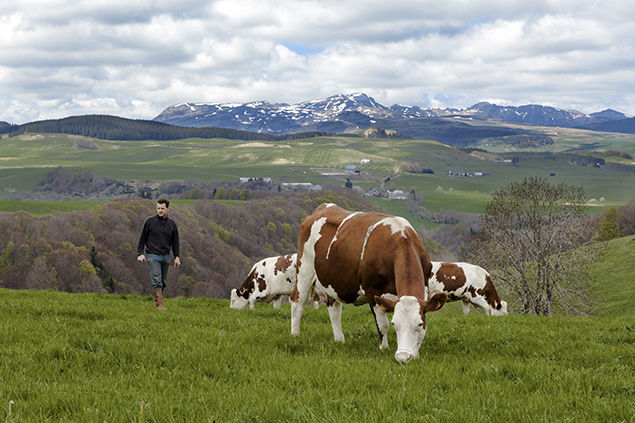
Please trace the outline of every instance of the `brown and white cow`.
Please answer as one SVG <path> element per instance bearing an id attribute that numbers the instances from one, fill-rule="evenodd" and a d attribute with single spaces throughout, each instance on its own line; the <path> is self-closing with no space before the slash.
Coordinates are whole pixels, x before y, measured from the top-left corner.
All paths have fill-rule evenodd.
<path id="1" fill-rule="evenodd" d="M 386 312 L 395 312 L 392 319 L 397 335 L 396 361 L 407 362 L 416 357 L 426 332 L 426 313 L 440 309 L 446 303 L 446 294 L 440 293 L 428 300 L 426 286 L 432 267 L 430 259 L 415 231 L 405 219 L 377 213 L 349 212 L 333 204 L 321 204 L 313 214 L 302 221 L 299 232 L 296 285 L 291 297 L 291 335 L 299 335 L 301 318 L 306 301 L 313 290 L 320 295 L 326 295 L 335 301 L 328 308 L 335 340 L 344 342 L 341 321 L 342 304 L 359 304 L 368 303 L 374 316 L 380 339 L 380 348 L 388 348 L 387 335 L 389 324 Z"/>
<path id="2" fill-rule="evenodd" d="M 489 273 L 481 267 L 468 263 L 460 262 L 456 263 L 440 262 L 432 262 L 432 271 L 428 284 L 430 296 L 444 291 L 448 296 L 448 301 L 462 300 L 464 315 L 469 313 L 471 303 L 484 309 L 488 315 L 507 315 L 507 303 L 500 300 Z"/>
<path id="3" fill-rule="evenodd" d="M 238 309 L 242 309 L 249 305 L 252 310 L 255 302 L 263 302 L 268 303 L 273 301 L 274 308 L 279 309 L 284 296 L 289 296 L 294 289 L 296 277 L 296 260 L 297 254 L 291 254 L 287 255 L 266 258 L 253 265 L 249 274 L 239 289 L 232 289 L 230 296 L 230 308 Z M 315 309 L 319 307 L 319 298 L 313 296 L 313 305 Z"/>

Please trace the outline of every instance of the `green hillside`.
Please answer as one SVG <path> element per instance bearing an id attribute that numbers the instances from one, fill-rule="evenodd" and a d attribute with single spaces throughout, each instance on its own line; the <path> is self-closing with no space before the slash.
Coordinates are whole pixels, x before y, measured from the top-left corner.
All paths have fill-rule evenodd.
<path id="1" fill-rule="evenodd" d="M 611 240 L 601 261 L 590 273 L 593 280 L 594 298 L 597 303 L 596 312 L 602 316 L 612 316 L 635 315 L 635 235 Z"/>
<path id="2" fill-rule="evenodd" d="M 52 291 L 20 291 L 0 289 L 0 418 L 7 422 L 357 422 L 411 421 L 434 422 L 481 421 L 502 422 L 573 421 L 616 422 L 635 420 L 632 398 L 635 393 L 635 334 L 632 317 L 543 317 L 520 315 L 493 317 L 483 315 L 431 314 L 419 358 L 406 365 L 395 362 L 395 330 L 389 330 L 390 350 L 379 350 L 376 328 L 369 308 L 345 306 L 341 317 L 346 343 L 334 343 L 326 307 L 305 309 L 299 337 L 290 336 L 290 306 L 285 304 L 277 311 L 269 304 L 257 304 L 255 310 L 231 310 L 227 300 L 168 298 L 165 312 L 156 310 L 150 297 L 63 293 Z"/>

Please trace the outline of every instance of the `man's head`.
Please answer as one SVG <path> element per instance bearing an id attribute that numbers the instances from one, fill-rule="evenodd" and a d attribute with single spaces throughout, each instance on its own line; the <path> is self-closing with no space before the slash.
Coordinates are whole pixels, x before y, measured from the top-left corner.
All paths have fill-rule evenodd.
<path id="1" fill-rule="evenodd" d="M 162 198 L 157 201 L 156 210 L 157 210 L 157 214 L 161 217 L 163 217 L 167 215 L 169 210 L 169 200 Z"/>

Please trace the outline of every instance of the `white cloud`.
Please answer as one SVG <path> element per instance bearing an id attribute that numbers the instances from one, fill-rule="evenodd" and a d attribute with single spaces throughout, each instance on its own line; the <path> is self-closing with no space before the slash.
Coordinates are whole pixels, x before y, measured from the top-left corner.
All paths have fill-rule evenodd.
<path id="1" fill-rule="evenodd" d="M 387 106 L 396 103 L 433 107 L 467 107 L 481 100 L 496 99 L 497 104 L 545 104 L 592 113 L 609 107 L 635 115 L 635 29 L 632 24 L 635 13 L 631 0 L 618 0 L 608 3 L 589 0 L 542 0 L 530 2 L 517 0 L 396 0 L 389 2 L 362 0 L 192 0 L 174 1 L 74 0 L 18 0 L 3 3 L 0 24 L 0 120 L 17 123 L 80 114 L 102 113 L 150 120 L 171 104 L 193 101 L 222 102 L 267 101 L 293 103 L 342 93 L 365 92 Z"/>

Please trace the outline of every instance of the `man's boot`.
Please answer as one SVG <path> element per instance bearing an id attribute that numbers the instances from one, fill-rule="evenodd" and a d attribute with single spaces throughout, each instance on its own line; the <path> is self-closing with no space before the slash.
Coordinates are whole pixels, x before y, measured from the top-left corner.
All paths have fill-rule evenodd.
<path id="1" fill-rule="evenodd" d="M 162 288 L 154 288 L 153 290 L 156 308 L 160 310 L 164 310 L 163 301 Z"/>

